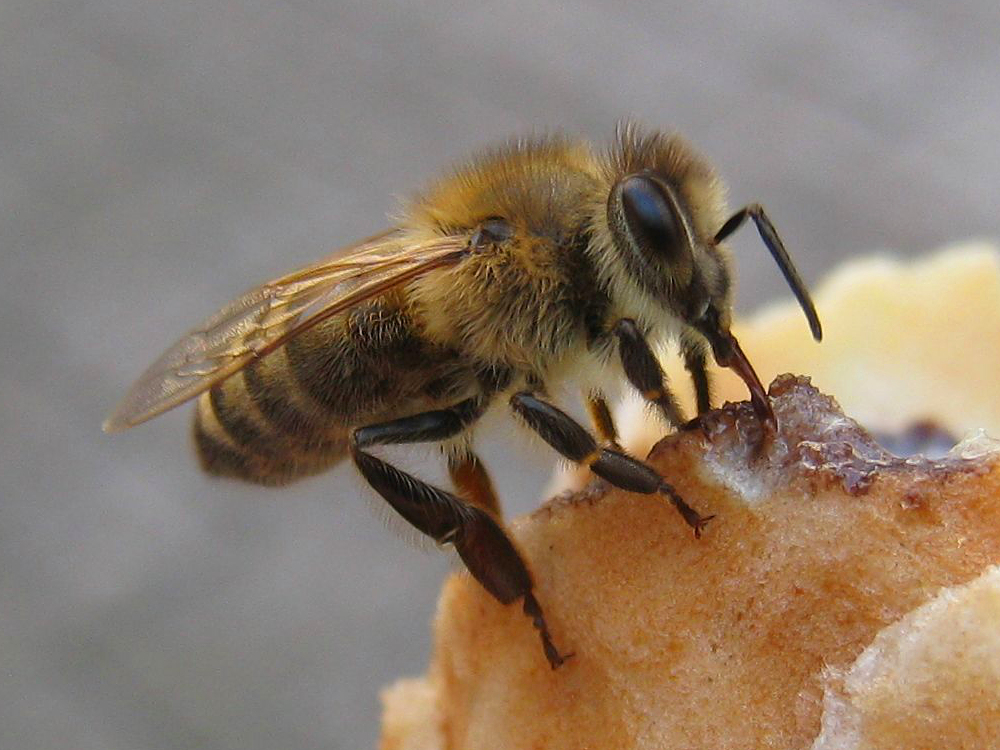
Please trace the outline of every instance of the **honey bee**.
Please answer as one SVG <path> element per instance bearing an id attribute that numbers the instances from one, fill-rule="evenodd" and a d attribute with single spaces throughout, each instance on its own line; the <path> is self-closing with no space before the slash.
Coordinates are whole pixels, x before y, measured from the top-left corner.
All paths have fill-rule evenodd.
<path id="1" fill-rule="evenodd" d="M 821 339 L 821 326 L 809 294 L 764 210 L 756 203 L 726 215 L 723 188 L 709 164 L 680 137 L 623 125 L 607 151 L 560 135 L 513 142 L 476 156 L 408 202 L 396 226 L 341 253 L 253 289 L 225 307 L 171 347 L 143 374 L 103 426 L 112 432 L 136 425 L 197 397 L 193 434 L 202 465 L 208 472 L 275 486 L 328 468 L 349 454 L 368 483 L 410 524 L 439 543 L 453 545 L 473 577 L 500 603 L 520 602 L 540 635 L 544 653 L 553 669 L 563 662 L 533 591 L 530 567 L 504 527 L 500 505 L 471 439 L 476 422 L 492 406 L 506 401 L 519 418 L 558 453 L 625 491 L 663 495 L 698 535 L 708 519 L 698 513 L 648 464 L 623 452 L 598 379 L 584 390 L 597 437 L 550 402 L 549 387 L 570 378 L 587 383 L 589 375 L 613 367 L 675 428 L 686 420 L 653 353 L 662 342 L 677 341 L 693 383 L 699 415 L 712 407 L 708 355 L 743 378 L 765 431 L 776 423 L 765 390 L 732 333 L 732 265 L 723 241 L 751 218 L 805 313 L 815 339 Z M 455 493 L 432 486 L 372 455 L 374 446 L 420 442 L 442 444 Z"/>

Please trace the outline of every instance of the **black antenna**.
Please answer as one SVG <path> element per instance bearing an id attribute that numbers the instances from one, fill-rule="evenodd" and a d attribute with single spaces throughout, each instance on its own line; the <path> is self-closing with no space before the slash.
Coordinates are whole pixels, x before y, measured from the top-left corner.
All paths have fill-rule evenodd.
<path id="1" fill-rule="evenodd" d="M 814 339 L 819 342 L 822 338 L 822 327 L 808 290 L 797 271 L 773 225 L 760 204 L 751 204 L 738 211 L 730 218 L 725 223 L 715 236 L 714 241 L 718 243 L 723 241 L 740 227 L 748 217 L 752 218 L 763 241 L 769 250 L 800 305 L 807 319 Z"/>

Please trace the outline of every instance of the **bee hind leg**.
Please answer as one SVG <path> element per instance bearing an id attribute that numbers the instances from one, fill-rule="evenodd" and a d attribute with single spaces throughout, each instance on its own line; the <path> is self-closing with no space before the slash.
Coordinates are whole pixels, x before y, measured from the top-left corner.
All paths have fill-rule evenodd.
<path id="1" fill-rule="evenodd" d="M 453 494 L 422 481 L 365 451 L 371 445 L 445 440 L 463 431 L 485 409 L 479 401 L 471 399 L 449 409 L 428 412 L 358 429 L 353 434 L 351 448 L 353 460 L 368 483 L 405 519 L 417 529 L 440 543 L 453 545 L 471 574 L 487 592 L 504 605 L 523 598 L 523 610 L 531 619 L 540 636 L 545 655 L 553 669 L 561 665 L 565 659 L 554 645 L 539 604 L 533 593 L 533 581 L 527 565 L 499 520 L 492 512 L 465 501 Z M 465 471 L 472 482 L 489 481 L 477 458 L 474 467 L 460 461 L 459 468 Z"/>
<path id="2" fill-rule="evenodd" d="M 488 473 L 477 455 L 467 447 L 463 447 L 459 452 L 449 453 L 448 464 L 449 473 L 453 483 L 463 497 L 473 505 L 488 512 L 498 519 L 502 519 L 502 510 Z"/>
<path id="3" fill-rule="evenodd" d="M 544 440 L 565 458 L 588 467 L 594 473 L 620 489 L 643 494 L 659 493 L 667 497 L 693 530 L 696 537 L 700 537 L 701 531 L 713 516 L 702 516 L 689 506 L 670 484 L 649 465 L 618 450 L 599 447 L 593 436 L 566 413 L 529 392 L 523 391 L 513 395 L 510 400 L 513 410 Z"/>

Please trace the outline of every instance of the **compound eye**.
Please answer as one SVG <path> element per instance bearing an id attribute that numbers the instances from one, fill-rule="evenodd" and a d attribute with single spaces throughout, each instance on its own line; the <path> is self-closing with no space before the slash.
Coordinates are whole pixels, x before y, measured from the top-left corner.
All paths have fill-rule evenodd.
<path id="1" fill-rule="evenodd" d="M 483 221 L 473 235 L 471 241 L 472 247 L 483 247 L 490 244 L 498 244 L 510 239 L 513 235 L 513 229 L 509 223 L 504 219 L 500 217 L 490 217 Z"/>
<path id="2" fill-rule="evenodd" d="M 669 256 L 675 256 L 680 248 L 681 232 L 672 202 L 661 185 L 652 178 L 641 175 L 634 175 L 625 178 L 622 182 L 620 192 L 624 215 L 629 231 L 636 242 L 644 250 L 662 253 Z"/>

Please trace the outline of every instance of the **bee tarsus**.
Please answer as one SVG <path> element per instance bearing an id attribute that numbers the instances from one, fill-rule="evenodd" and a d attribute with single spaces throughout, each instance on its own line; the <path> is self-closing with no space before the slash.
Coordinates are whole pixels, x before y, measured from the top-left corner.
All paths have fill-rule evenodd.
<path id="1" fill-rule="evenodd" d="M 576 653 L 560 654 L 553 642 L 547 628 L 540 606 L 533 594 L 529 592 L 524 597 L 523 612 L 531 618 L 534 626 L 539 631 L 545 655 L 550 665 L 553 670 L 563 665 L 567 659 L 572 658 Z"/>
<path id="2" fill-rule="evenodd" d="M 703 530 L 711 520 L 715 518 L 714 514 L 706 516 L 702 516 L 690 506 L 684 500 L 671 484 L 664 481 L 660 486 L 659 491 L 668 497 L 689 526 L 693 529 L 695 538 L 700 538 Z"/>

